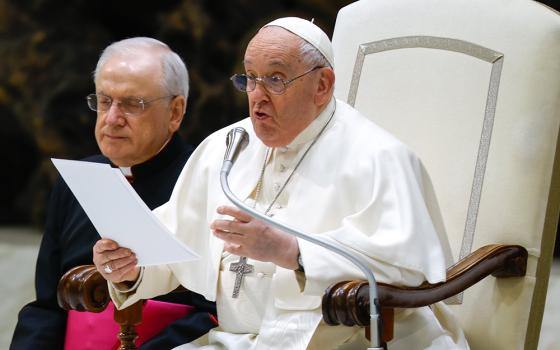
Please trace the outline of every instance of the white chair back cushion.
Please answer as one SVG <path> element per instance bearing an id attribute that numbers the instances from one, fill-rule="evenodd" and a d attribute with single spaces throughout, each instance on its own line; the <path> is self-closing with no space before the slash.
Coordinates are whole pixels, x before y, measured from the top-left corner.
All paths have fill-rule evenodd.
<path id="1" fill-rule="evenodd" d="M 491 276 L 451 301 L 453 309 L 463 326 L 473 349 L 519 349 L 535 347 L 538 339 L 558 214 L 559 191 L 552 191 L 553 179 L 558 178 L 554 165 L 560 121 L 560 16 L 542 4 L 526 0 L 361 0 L 342 9 L 338 15 L 333 37 L 336 76 L 335 95 L 349 103 L 410 146 L 421 158 L 432 179 L 455 261 L 483 245 L 494 243 L 517 244 L 527 247 L 529 254 L 527 278 L 498 281 Z"/>

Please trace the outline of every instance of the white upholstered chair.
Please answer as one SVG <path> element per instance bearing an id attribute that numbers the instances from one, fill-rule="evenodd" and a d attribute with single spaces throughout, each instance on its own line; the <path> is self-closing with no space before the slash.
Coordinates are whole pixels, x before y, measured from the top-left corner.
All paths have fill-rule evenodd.
<path id="1" fill-rule="evenodd" d="M 560 186 L 558 139 L 560 120 L 560 17 L 558 13 L 537 2 L 526 0 L 361 0 L 342 9 L 338 15 L 333 36 L 336 78 L 335 95 L 352 105 L 406 143 L 419 155 L 431 177 L 456 261 L 482 246 L 493 243 L 522 245 L 529 253 L 525 277 L 510 279 L 486 278 L 461 294 L 447 300 L 463 327 L 472 349 L 533 349 L 537 347 L 548 282 L 559 210 Z"/>
<path id="2" fill-rule="evenodd" d="M 336 96 L 348 102 L 405 142 L 420 156 L 432 179 L 454 255 L 452 260 L 462 262 L 449 270 L 446 291 L 461 290 L 491 273 L 503 278 L 487 277 L 461 294 L 447 299 L 465 331 L 472 349 L 536 349 L 545 300 L 560 202 L 560 177 L 558 143 L 560 119 L 560 15 L 536 2 L 527 0 L 361 0 L 344 8 L 339 12 L 333 37 L 336 71 Z M 59 304 L 66 309 L 97 311 L 104 309 L 109 300 L 106 283 L 92 266 L 82 266 L 65 274 L 59 285 Z M 354 295 L 355 282 L 345 293 L 324 293 L 323 312 L 325 319 L 352 323 L 356 319 L 369 320 L 362 286 Z M 420 304 L 441 296 L 441 285 L 417 290 L 412 298 L 410 289 L 403 291 L 385 286 L 380 288 L 380 300 L 391 306 Z M 137 305 L 114 316 L 121 323 L 123 348 L 133 348 L 134 326 L 140 318 L 141 306 Z M 503 247 L 481 248 L 491 244 L 521 245 L 527 250 Z M 524 254 L 530 256 L 525 266 Z"/>

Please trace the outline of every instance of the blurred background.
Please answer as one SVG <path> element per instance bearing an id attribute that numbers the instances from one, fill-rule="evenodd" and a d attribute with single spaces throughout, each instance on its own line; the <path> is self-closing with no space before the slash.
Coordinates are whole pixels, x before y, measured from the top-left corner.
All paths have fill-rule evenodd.
<path id="1" fill-rule="evenodd" d="M 241 62 L 246 44 L 260 26 L 278 17 L 293 15 L 312 19 L 331 36 L 338 10 L 353 1 L 289 0 L 266 1 L 250 0 L 221 1 L 213 0 L 106 1 L 0 0 L 0 116 L 2 123 L 0 130 L 0 161 L 4 170 L 0 176 L 2 192 L 0 199 L 0 225 L 30 225 L 41 228 L 45 215 L 45 203 L 56 172 L 50 161 L 50 157 L 78 159 L 98 152 L 93 133 L 96 114 L 87 108 L 85 96 L 95 90 L 91 75 L 102 49 L 114 41 L 133 36 L 150 36 L 165 42 L 184 59 L 190 72 L 191 86 L 186 118 L 182 125 L 181 135 L 194 146 L 210 133 L 246 116 L 246 98 L 231 87 L 230 75 L 242 71 Z"/>
<path id="2" fill-rule="evenodd" d="M 297 16 L 312 19 L 331 36 L 338 9 L 354 1 L 348 0 L 277 0 L 273 1 L 241 0 L 220 1 L 207 0 L 112 1 L 0 0 L 0 116 L 2 123 L 0 130 L 0 161 L 4 170 L 0 175 L 0 225 L 29 225 L 40 228 L 44 222 L 46 201 L 52 184 L 57 174 L 50 161 L 50 157 L 78 159 L 98 152 L 93 133 L 96 114 L 87 108 L 84 96 L 95 91 L 91 75 L 102 49 L 114 41 L 133 36 L 150 36 L 165 42 L 184 59 L 190 72 L 191 88 L 185 120 L 180 133 L 189 142 L 196 145 L 208 134 L 246 116 L 246 97 L 233 89 L 228 77 L 243 70 L 241 62 L 246 44 L 259 27 L 275 18 L 283 16 Z"/>
<path id="3" fill-rule="evenodd" d="M 133 36 L 150 36 L 165 42 L 184 59 L 189 69 L 191 86 L 186 115 L 180 133 L 191 144 L 196 145 L 212 132 L 246 116 L 246 97 L 233 89 L 229 80 L 231 74 L 244 71 L 241 62 L 246 44 L 259 27 L 275 18 L 289 15 L 312 19 L 331 37 L 338 9 L 354 1 L 348 0 L 227 0 L 179 0 L 137 1 L 77 0 L 68 1 L 44 0 L 0 0 L 0 163 L 3 170 L 0 175 L 0 273 L 3 278 L 0 295 L 18 295 L 29 302 L 34 295 L 32 282 L 35 261 L 49 193 L 57 173 L 50 161 L 50 157 L 78 159 L 98 152 L 93 133 L 96 114 L 87 108 L 85 96 L 94 91 L 92 72 L 102 49 L 114 41 Z M 17 313 L 24 301 L 20 304 L 0 306 L 0 314 L 9 317 L 9 322 L 0 325 L 0 348 L 7 348 Z M 6 275 L 13 274 L 14 267 L 19 268 L 23 280 L 7 283 Z M 560 6 L 548 1 L 540 1 L 558 10 Z M 558 238 L 555 256 L 560 255 Z"/>

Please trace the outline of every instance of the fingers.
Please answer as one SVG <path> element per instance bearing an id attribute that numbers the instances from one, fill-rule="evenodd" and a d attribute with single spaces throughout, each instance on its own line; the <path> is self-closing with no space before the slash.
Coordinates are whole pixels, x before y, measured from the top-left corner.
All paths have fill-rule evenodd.
<path id="1" fill-rule="evenodd" d="M 128 257 L 135 254 L 131 250 L 127 248 L 121 247 L 114 241 L 109 239 L 102 239 L 97 241 L 93 247 L 93 259 L 95 263 L 103 264 L 109 261 L 122 258 Z"/>
<path id="2" fill-rule="evenodd" d="M 242 222 L 248 222 L 252 220 L 252 218 L 250 215 L 236 207 L 230 206 L 221 206 L 217 208 L 217 212 L 222 215 L 227 215 L 232 217 Z"/>
<path id="3" fill-rule="evenodd" d="M 105 253 L 101 254 L 100 255 L 99 263 L 104 264 L 110 262 L 118 261 L 122 259 L 129 259 L 134 258 L 135 260 L 135 255 L 130 249 L 126 248 L 118 248 L 118 249 L 111 251 L 106 251 Z"/>
<path id="4" fill-rule="evenodd" d="M 243 234 L 226 231 L 217 229 L 213 229 L 213 232 L 216 237 L 224 241 L 229 243 L 233 243 L 239 245 L 246 241 L 246 237 Z"/>
<path id="5" fill-rule="evenodd" d="M 249 236 L 244 233 L 247 229 L 242 226 L 248 226 L 248 223 L 231 220 L 215 220 L 210 226 L 213 232 L 214 236 L 224 241 L 224 250 L 233 254 L 246 256 L 247 252 L 247 245 L 251 245 L 250 242 Z"/>
<path id="6" fill-rule="evenodd" d="M 94 255 L 96 253 L 102 253 L 105 251 L 110 250 L 114 250 L 120 247 L 119 246 L 115 241 L 114 241 L 110 239 L 101 239 L 96 242 L 93 248 Z"/>
<path id="7" fill-rule="evenodd" d="M 97 269 L 105 279 L 110 281 L 116 283 L 124 281 L 132 281 L 136 279 L 137 275 L 134 271 L 139 268 L 135 266 L 138 262 L 135 256 L 129 256 L 131 257 L 124 258 L 108 261 L 102 264 L 96 264 Z"/>
<path id="8" fill-rule="evenodd" d="M 216 232 L 222 232 L 226 234 L 229 233 L 240 235 L 244 232 L 244 228 L 247 223 L 238 221 L 230 220 L 223 220 L 217 219 L 219 220 L 214 220 L 210 226 L 211 229 Z"/>
<path id="9" fill-rule="evenodd" d="M 247 256 L 247 251 L 240 245 L 227 242 L 225 242 L 224 245 L 224 251 L 240 256 Z"/>
<path id="10" fill-rule="evenodd" d="M 101 239 L 93 246 L 93 261 L 97 269 L 105 279 L 114 282 L 121 282 L 127 280 L 133 276 L 137 276 L 137 273 L 135 273 L 136 265 L 138 261 L 135 254 L 130 249 L 121 247 L 114 241 L 109 239 Z"/>
<path id="11" fill-rule="evenodd" d="M 255 220 L 247 223 L 234 220 L 215 220 L 210 226 L 213 232 L 214 236 L 224 241 L 224 250 L 233 254 L 251 257 L 258 256 L 261 249 L 260 245 L 267 245 L 268 239 L 256 233 L 260 231 L 260 223 Z"/>
<path id="12" fill-rule="evenodd" d="M 118 269 L 114 270 L 110 273 L 100 272 L 106 279 L 114 283 L 129 281 L 136 281 L 139 274 L 140 268 L 136 266 L 136 263 L 130 263 L 125 265 Z"/>
<path id="13" fill-rule="evenodd" d="M 103 267 L 103 270 L 108 273 L 112 273 L 111 272 L 107 272 L 107 270 L 112 270 L 113 272 L 117 270 L 121 270 L 127 266 L 131 265 L 135 266 L 137 262 L 137 259 L 135 255 L 132 255 L 121 258 L 119 258 L 108 260 L 104 263 L 102 263 Z"/>
<path id="14" fill-rule="evenodd" d="M 94 252 L 93 261 L 97 266 L 104 265 L 110 262 L 114 262 L 116 263 L 115 267 L 124 266 L 123 260 L 126 264 L 131 261 L 136 259 L 135 255 L 130 249 L 126 248 L 118 248 L 114 250 L 106 250 L 101 253 L 97 253 L 95 250 L 96 248 L 94 246 Z"/>

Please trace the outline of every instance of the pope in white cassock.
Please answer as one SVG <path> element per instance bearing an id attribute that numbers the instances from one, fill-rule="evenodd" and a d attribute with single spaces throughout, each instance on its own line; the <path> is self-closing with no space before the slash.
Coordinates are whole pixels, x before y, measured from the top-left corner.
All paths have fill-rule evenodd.
<path id="1" fill-rule="evenodd" d="M 344 246 L 367 261 L 379 282 L 415 286 L 426 280 L 432 283 L 443 282 L 449 254 L 445 234 L 433 222 L 439 222 L 429 182 L 419 161 L 406 146 L 345 103 L 333 97 L 334 78 L 332 46 L 326 34 L 313 23 L 298 18 L 281 18 L 264 26 L 249 43 L 244 58 L 245 73 L 231 77 L 236 88 L 247 93 L 250 117 L 235 124 L 248 130 L 250 143 L 238 158 L 229 176 L 230 187 L 235 195 L 265 214 L 303 232 L 324 237 L 334 243 Z M 158 217 L 181 240 L 201 256 L 199 261 L 137 268 L 134 253 L 110 240 L 100 240 L 94 248 L 94 263 L 109 283 L 112 299 L 120 309 L 142 299 L 166 293 L 181 285 L 217 302 L 219 326 L 200 339 L 177 349 L 320 349 L 366 349 L 363 329 L 341 326 L 334 327 L 323 324 L 320 303 L 325 289 L 334 282 L 364 278 L 359 270 L 342 257 L 269 226 L 232 206 L 221 190 L 219 175 L 226 147 L 225 138 L 231 126 L 209 136 L 193 153 L 180 176 L 169 203 L 156 210 Z M 395 339 L 388 344 L 389 349 L 469 349 L 464 336 L 443 304 L 430 307 L 397 311 L 395 315 Z"/>

